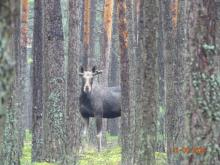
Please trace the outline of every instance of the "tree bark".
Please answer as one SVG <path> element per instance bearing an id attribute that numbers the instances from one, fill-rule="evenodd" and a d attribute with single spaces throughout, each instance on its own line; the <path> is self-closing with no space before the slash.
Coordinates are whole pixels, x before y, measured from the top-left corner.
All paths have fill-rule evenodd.
<path id="1" fill-rule="evenodd" d="M 89 62 L 88 66 L 89 64 L 89 68 L 91 68 L 96 65 L 96 57 L 95 53 L 96 33 L 95 34 L 96 30 L 96 11 L 97 13 L 96 9 L 97 11 L 96 5 L 97 7 L 97 0 L 91 0 L 91 13 L 90 18 L 91 16 L 90 21 L 91 19 L 90 26 L 90 36 L 91 34 L 90 41 L 90 47 L 89 45 L 90 49 Z"/>
<path id="2" fill-rule="evenodd" d="M 159 0 L 159 19 L 158 38 L 158 48 L 157 46 L 158 52 L 158 63 L 159 85 L 158 89 L 159 91 L 159 111 L 160 109 L 158 116 L 159 124 L 157 129 L 159 130 L 157 132 L 161 138 L 157 138 L 157 151 L 161 151 L 162 152 L 166 151 L 167 146 L 166 141 L 165 122 L 165 116 L 166 106 L 165 108 L 166 102 L 166 97 L 165 91 L 166 93 L 165 74 L 165 65 L 164 40 L 164 19 L 163 17 L 164 9 L 162 4 L 164 1 Z"/>
<path id="3" fill-rule="evenodd" d="M 103 72 L 101 76 L 101 82 L 103 86 L 108 86 L 108 80 L 110 60 L 111 41 L 112 39 L 112 25 L 113 11 L 114 1 L 112 0 L 105 0 L 104 7 L 103 23 L 104 27 L 104 33 L 103 50 L 103 54 L 101 54 L 101 59 L 100 61 Z"/>
<path id="4" fill-rule="evenodd" d="M 187 31 L 188 40 L 187 45 L 187 52 L 184 58 L 185 62 L 185 91 L 184 95 L 186 100 L 186 108 L 188 114 L 187 118 L 188 123 L 186 124 L 188 129 L 188 146 L 190 154 L 186 155 L 182 164 L 186 163 L 191 164 L 219 164 L 220 158 L 219 149 L 220 143 L 220 135 L 219 131 L 220 119 L 219 111 L 220 95 L 220 84 L 217 78 L 217 66 L 213 63 L 216 56 L 216 30 L 218 27 L 216 26 L 217 6 L 215 1 L 211 0 L 202 1 L 196 0 L 198 1 L 188 1 L 187 6 L 187 26 L 189 27 Z"/>
<path id="5" fill-rule="evenodd" d="M 79 149 L 81 141 L 80 134 L 81 136 L 82 125 L 81 116 L 79 112 L 79 94 L 80 90 L 79 81 L 79 77 L 78 73 L 79 69 L 78 63 L 79 65 L 80 43 L 80 7 L 81 5 L 80 0 L 76 0 L 78 1 L 69 1 L 69 12 L 70 10 L 69 16 L 70 20 L 69 21 L 69 30 L 70 28 L 69 37 L 69 45 L 68 60 L 68 64 L 67 91 L 67 95 L 66 116 L 66 152 L 69 156 L 68 159 L 69 157 L 67 164 L 76 164 L 78 159 Z"/>
<path id="6" fill-rule="evenodd" d="M 34 8 L 34 21 L 33 42 L 33 93 L 33 97 L 32 118 L 32 160 L 33 162 L 42 161 L 43 147 L 43 69 L 42 71 L 43 63 L 43 12 L 43 5 L 42 1 L 35 1 Z"/>
<path id="7" fill-rule="evenodd" d="M 127 12 L 126 16 L 128 21 L 128 44 L 129 72 L 129 84 L 130 88 L 129 90 L 130 100 L 129 98 L 130 104 L 129 120 L 130 125 L 129 134 L 130 138 L 129 142 L 130 142 L 129 146 L 130 150 L 130 162 L 133 163 L 134 161 L 134 157 L 135 157 L 133 153 L 135 152 L 135 140 L 134 140 L 136 135 L 135 128 L 135 120 L 136 100 L 136 93 L 137 95 L 135 88 L 137 72 L 136 73 L 137 63 L 137 56 L 136 52 L 137 48 L 137 41 L 136 34 L 135 30 L 136 23 L 135 19 L 137 15 L 136 14 L 136 4 L 134 0 L 130 0 L 126 2 L 127 6 Z"/>
<path id="8" fill-rule="evenodd" d="M 131 149 L 129 143 L 130 145 L 130 130 L 129 132 L 130 126 L 130 99 L 129 94 L 130 86 L 129 82 L 130 78 L 129 73 L 129 66 L 128 45 L 128 32 L 126 14 L 126 1 L 124 0 L 118 0 L 118 16 L 119 20 L 118 24 L 119 32 L 119 39 L 120 51 L 119 56 L 120 54 L 120 63 L 121 89 L 121 133 L 122 155 L 121 164 L 123 165 L 127 165 L 132 164 L 130 157 Z"/>
<path id="9" fill-rule="evenodd" d="M 83 64 L 84 67 L 87 71 L 89 68 L 89 52 L 90 32 L 90 8 L 91 4 L 90 1 L 92 0 L 84 0 L 84 13 L 83 22 L 84 20 L 83 25 L 83 43 L 84 47 Z"/>
<path id="10" fill-rule="evenodd" d="M 45 103 L 44 104 L 45 110 L 43 115 L 44 117 L 43 121 L 44 127 L 44 159 L 49 162 L 53 162 L 58 160 L 62 162 L 65 160 L 65 139 L 64 137 L 65 133 L 64 114 L 65 94 L 64 65 L 64 44 L 63 46 L 64 38 L 62 28 L 62 19 L 60 1 L 44 0 L 44 14 L 43 21 L 44 19 L 43 33 L 44 37 L 43 40 L 44 48 L 43 46 L 44 54 L 43 59 L 44 63 L 43 67 L 44 71 L 43 79 L 44 78 L 43 86 Z"/>
<path id="11" fill-rule="evenodd" d="M 109 72 L 108 83 L 109 86 L 119 86 L 120 84 L 120 78 L 119 63 L 118 52 L 119 48 L 118 33 L 118 28 L 117 23 L 118 18 L 117 7 L 117 3 L 114 3 L 113 14 L 112 40 L 111 51 L 111 56 Z M 107 125 L 108 132 L 112 135 L 119 135 L 119 126 L 120 122 L 119 118 L 114 118 L 116 119 L 111 119 L 106 122 L 108 122 Z"/>
<path id="12" fill-rule="evenodd" d="M 156 45 L 157 40 L 158 16 L 157 12 L 158 10 L 158 1 L 150 0 L 152 1 L 147 1 L 141 0 L 140 3 L 139 31 L 138 46 L 139 50 L 137 55 L 140 56 L 140 64 L 137 64 L 140 71 L 142 69 L 143 71 L 139 73 L 139 77 L 142 85 L 141 91 L 141 99 L 140 101 L 141 105 L 137 111 L 141 110 L 141 113 L 138 113 L 140 121 L 140 128 L 139 134 L 140 148 L 135 148 L 136 152 L 139 154 L 135 162 L 137 165 L 155 164 L 155 151 L 156 135 L 157 113 L 158 108 L 157 103 L 158 98 L 157 97 L 157 86 L 158 82 L 157 71 L 158 71 L 157 66 L 157 43 Z"/>
<path id="13" fill-rule="evenodd" d="M 181 5 L 185 3 L 178 0 L 170 0 L 163 3 L 159 3 L 162 5 L 161 9 L 164 14 L 164 42 L 165 64 L 166 94 L 165 99 L 166 97 L 166 116 L 165 120 L 166 128 L 167 150 L 168 156 L 168 164 L 178 164 L 178 154 L 172 151 L 176 148 L 183 146 L 183 132 L 181 132 L 184 128 L 184 108 L 183 110 L 184 101 L 182 93 L 183 87 L 183 61 L 181 56 L 184 52 L 182 47 L 184 46 L 182 42 L 185 34 L 182 29 L 185 28 L 184 23 L 183 17 L 184 17 L 183 13 L 184 7 L 183 10 Z"/>
<path id="14" fill-rule="evenodd" d="M 18 88 L 16 85 L 18 78 L 17 74 L 13 78 L 14 72 L 14 59 L 16 59 L 15 64 L 15 69 L 17 69 L 19 64 L 17 59 L 19 55 L 20 51 L 20 17 L 14 17 L 20 15 L 20 0 L 16 1 L 12 0 L 8 1 L 5 0 L 2 4 L 0 8 L 0 31 L 2 38 L 2 42 L 0 47 L 1 55 L 1 62 L 2 64 L 0 77 L 1 81 L 0 80 L 1 86 L 1 111 L 4 110 L 4 111 L 0 113 L 1 128 L 0 133 L 1 138 L 0 151 L 0 164 L 9 165 L 13 164 L 18 165 L 20 164 L 21 148 L 21 139 L 19 135 L 20 127 L 20 122 L 18 122 L 20 116 L 17 104 L 17 97 L 19 97 Z M 16 29 L 12 32 L 11 29 Z"/>
<path id="15" fill-rule="evenodd" d="M 29 119 L 28 101 L 28 97 L 32 96 L 27 92 L 31 92 L 29 91 L 27 91 L 27 51 L 28 33 L 28 22 L 29 4 L 28 0 L 22 0 L 21 3 L 21 10 L 22 8 L 21 15 L 21 29 L 20 34 L 21 32 L 20 39 L 21 44 L 20 51 L 20 58 L 19 56 L 20 64 L 20 81 L 19 83 L 20 89 L 21 103 L 20 101 L 21 107 L 21 112 L 22 118 L 21 123 L 22 121 L 22 127 L 20 128 L 24 129 L 21 131 L 24 132 L 26 128 L 27 129 L 30 122 Z"/>

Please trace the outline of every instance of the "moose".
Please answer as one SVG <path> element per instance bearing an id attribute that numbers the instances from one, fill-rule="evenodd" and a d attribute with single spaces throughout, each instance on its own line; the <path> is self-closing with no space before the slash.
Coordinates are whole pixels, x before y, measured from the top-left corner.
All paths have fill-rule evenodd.
<path id="1" fill-rule="evenodd" d="M 79 76 L 83 77 L 82 78 L 82 84 L 80 98 L 80 111 L 81 115 L 84 120 L 84 134 L 85 136 L 89 125 L 89 119 L 90 117 L 94 117 L 96 121 L 97 136 L 98 144 L 98 151 L 100 151 L 102 147 L 101 141 L 102 139 L 102 118 L 113 118 L 120 117 L 121 115 L 121 91 L 120 87 L 103 87 L 100 85 L 95 81 L 93 81 L 95 76 L 102 73 L 102 71 L 96 69 L 96 66 L 93 67 L 91 71 L 85 71 L 83 67 L 81 65 Z"/>

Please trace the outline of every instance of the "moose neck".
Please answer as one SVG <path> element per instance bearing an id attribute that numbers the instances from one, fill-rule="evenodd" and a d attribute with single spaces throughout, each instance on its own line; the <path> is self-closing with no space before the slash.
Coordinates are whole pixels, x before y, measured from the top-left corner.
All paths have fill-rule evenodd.
<path id="1" fill-rule="evenodd" d="M 88 98 L 92 95 L 91 94 L 92 91 L 88 93 L 84 92 L 83 87 L 82 85 L 81 91 L 81 95 L 84 97 Z M 92 89 L 91 88 L 91 90 L 92 90 Z"/>

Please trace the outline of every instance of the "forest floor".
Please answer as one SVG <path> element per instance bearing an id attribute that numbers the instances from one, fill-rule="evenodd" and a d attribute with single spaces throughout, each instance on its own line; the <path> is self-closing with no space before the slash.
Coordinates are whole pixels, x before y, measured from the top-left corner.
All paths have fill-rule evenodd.
<path id="1" fill-rule="evenodd" d="M 79 165 L 120 165 L 121 155 L 121 149 L 119 145 L 114 145 L 117 144 L 118 138 L 115 136 L 107 136 L 107 140 L 108 144 L 106 148 L 101 152 L 97 152 L 97 150 L 93 147 L 90 146 L 86 148 L 86 152 L 83 153 L 79 155 L 80 157 Z M 28 130 L 26 133 L 26 135 L 23 150 L 23 155 L 21 159 L 21 165 L 55 165 L 57 164 L 43 162 L 41 163 L 31 163 L 31 135 Z M 164 153 L 156 152 L 156 165 L 166 165 L 166 154 Z"/>

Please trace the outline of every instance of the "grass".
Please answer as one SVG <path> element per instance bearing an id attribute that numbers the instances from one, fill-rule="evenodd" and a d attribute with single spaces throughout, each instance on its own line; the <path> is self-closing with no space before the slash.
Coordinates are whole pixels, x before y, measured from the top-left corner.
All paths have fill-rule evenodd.
<path id="1" fill-rule="evenodd" d="M 56 165 L 54 164 L 45 162 L 37 163 L 32 163 L 31 160 L 31 151 L 32 151 L 31 147 L 31 143 L 32 137 L 31 133 L 27 130 L 25 136 L 24 146 L 22 152 L 23 153 L 22 157 L 20 161 L 21 161 L 21 165 Z"/>
<path id="2" fill-rule="evenodd" d="M 111 147 L 103 150 L 102 152 L 97 152 L 97 150 L 93 147 L 89 146 L 91 147 L 86 148 L 86 152 L 79 155 L 80 157 L 79 165 L 120 165 L 121 155 L 121 147 L 117 146 L 119 145 L 114 145 L 113 148 L 111 144 Z M 21 165 L 55 165 L 55 164 L 43 162 L 39 163 L 31 163 L 31 139 L 32 139 L 31 135 L 29 131 L 26 131 L 26 135 L 23 150 L 23 155 L 21 159 Z M 166 162 L 167 158 L 165 153 L 156 152 L 156 165 L 164 165 L 168 164 Z M 118 140 L 117 136 L 113 136 L 107 135 L 106 139 L 107 139 L 108 142 L 115 144 Z"/>
<path id="3" fill-rule="evenodd" d="M 101 152 L 98 152 L 94 149 L 86 150 L 88 151 L 81 155 L 80 156 L 80 160 L 79 164 L 82 165 L 118 165 L 120 164 L 120 160 L 121 150 L 119 146 L 108 149 L 106 149 Z"/>

